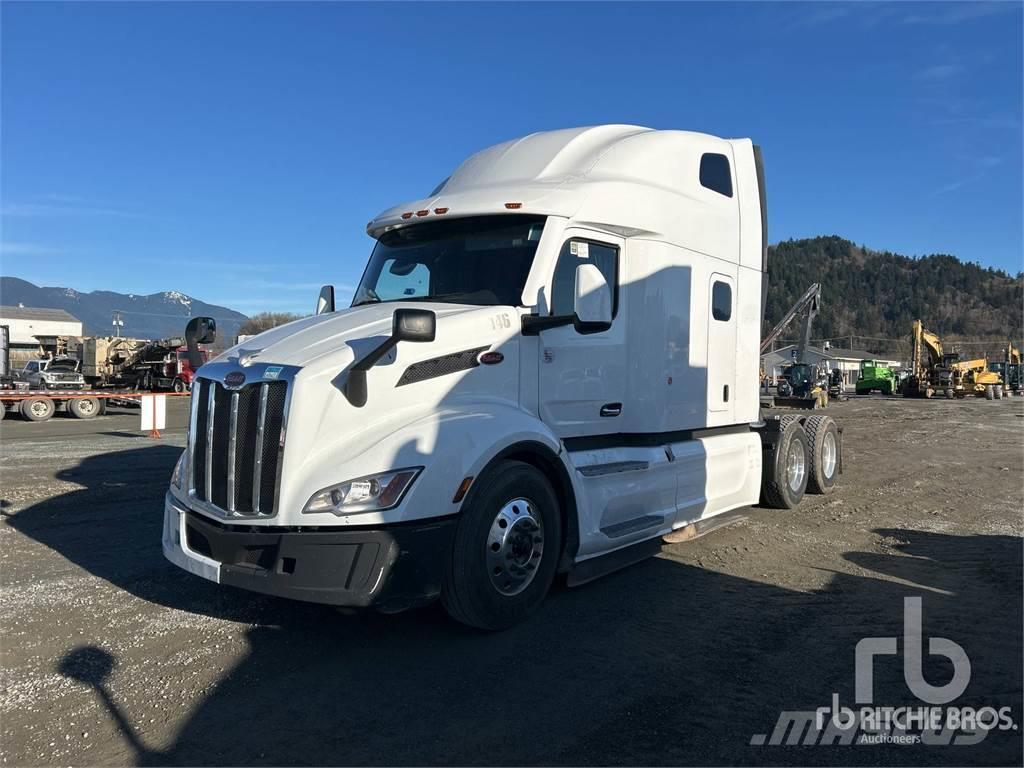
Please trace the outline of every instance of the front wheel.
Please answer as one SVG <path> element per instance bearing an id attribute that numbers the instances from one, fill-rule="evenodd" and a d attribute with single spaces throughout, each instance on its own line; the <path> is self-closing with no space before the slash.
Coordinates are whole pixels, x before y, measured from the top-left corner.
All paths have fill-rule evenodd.
<path id="1" fill-rule="evenodd" d="M 527 618 L 542 602 L 553 580 L 561 547 L 561 519 L 557 497 L 544 474 L 531 465 L 517 461 L 506 460 L 498 463 L 476 481 L 462 510 L 456 529 L 450 561 L 446 570 L 441 595 L 443 605 L 453 618 L 467 625 L 488 630 L 505 629 Z"/>
<path id="2" fill-rule="evenodd" d="M 180 394 L 186 392 L 186 384 L 179 378 L 175 378 L 172 385 L 173 392 Z"/>

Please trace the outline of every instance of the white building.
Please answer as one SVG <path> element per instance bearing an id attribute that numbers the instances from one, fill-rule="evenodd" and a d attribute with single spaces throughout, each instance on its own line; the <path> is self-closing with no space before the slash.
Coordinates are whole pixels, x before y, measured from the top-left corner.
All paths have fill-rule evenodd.
<path id="1" fill-rule="evenodd" d="M 45 308 L 31 308 L 20 306 L 0 306 L 0 325 L 8 326 L 12 366 L 20 367 L 18 363 L 37 357 L 39 352 L 39 336 L 81 336 L 83 332 L 83 325 L 81 321 L 62 309 Z"/>
<path id="2" fill-rule="evenodd" d="M 823 361 L 828 361 L 829 371 L 837 368 L 842 371 L 845 384 L 850 387 L 854 386 L 858 378 L 860 362 L 866 359 L 875 360 L 894 369 L 906 366 L 899 359 L 862 350 L 854 350 L 831 347 L 825 350 L 819 347 L 807 346 L 804 362 L 819 364 Z M 767 376 L 773 381 L 781 374 L 784 367 L 793 362 L 797 345 L 788 345 L 777 350 L 762 355 L 762 363 Z"/>

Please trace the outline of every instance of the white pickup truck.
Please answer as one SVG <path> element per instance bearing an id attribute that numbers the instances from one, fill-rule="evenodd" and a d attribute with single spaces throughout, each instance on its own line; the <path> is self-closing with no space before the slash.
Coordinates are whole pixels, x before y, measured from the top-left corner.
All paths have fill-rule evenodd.
<path id="1" fill-rule="evenodd" d="M 799 415 L 761 420 L 759 409 L 759 345 L 767 267 L 765 196 L 760 152 L 750 141 L 621 125 L 541 132 L 472 155 L 428 196 L 384 211 L 366 227 L 376 243 L 350 308 L 335 309 L 332 289 L 322 291 L 317 314 L 250 338 L 201 367 L 193 386 L 189 439 L 166 494 L 163 549 L 170 561 L 206 579 L 264 593 L 335 605 L 398 610 L 439 598 L 453 617 L 472 626 L 498 630 L 525 618 L 541 603 L 558 571 L 579 584 L 656 552 L 663 538 L 696 536 L 748 504 L 791 507 L 808 491 L 829 493 L 841 468 L 841 434 L 831 417 Z"/>
<path id="2" fill-rule="evenodd" d="M 51 390 L 79 390 L 85 388 L 86 383 L 81 371 L 80 361 L 73 358 L 54 358 L 33 360 L 28 361 L 18 375 L 18 379 L 27 383 L 30 389 Z"/>

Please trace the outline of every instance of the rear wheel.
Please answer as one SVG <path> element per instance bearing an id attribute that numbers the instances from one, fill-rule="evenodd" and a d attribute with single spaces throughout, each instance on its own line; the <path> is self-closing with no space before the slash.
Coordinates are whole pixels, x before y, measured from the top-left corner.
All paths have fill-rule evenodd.
<path id="1" fill-rule="evenodd" d="M 781 420 L 778 439 L 770 456 L 768 465 L 762 469 L 765 473 L 762 486 L 762 497 L 765 505 L 776 509 L 790 509 L 796 506 L 803 497 L 807 487 L 809 456 L 807 435 L 794 415 Z"/>
<path id="2" fill-rule="evenodd" d="M 994 385 L 994 395 L 995 399 L 1003 399 L 1003 389 L 1002 385 Z"/>
<path id="3" fill-rule="evenodd" d="M 509 627 L 527 618 L 542 602 L 553 580 L 561 546 L 561 521 L 557 498 L 546 477 L 536 468 L 523 462 L 507 460 L 498 463 L 476 481 L 462 510 L 456 529 L 450 560 L 445 574 L 441 597 L 445 609 L 455 620 L 481 629 L 496 630 Z"/>
<path id="4" fill-rule="evenodd" d="M 995 398 L 994 389 L 993 385 L 985 385 L 984 395 L 986 400 L 992 400 Z"/>
<path id="5" fill-rule="evenodd" d="M 68 409 L 73 416 L 79 419 L 91 419 L 100 414 L 100 401 L 96 398 L 76 398 L 68 401 Z"/>
<path id="6" fill-rule="evenodd" d="M 830 494 L 834 489 L 839 469 L 841 444 L 838 428 L 831 416 L 811 416 L 804 423 L 803 427 L 807 436 L 809 455 L 809 468 L 806 492 L 816 494 Z"/>
<path id="7" fill-rule="evenodd" d="M 47 420 L 52 417 L 55 411 L 55 404 L 53 400 L 48 398 L 29 398 L 22 401 L 20 409 L 23 417 L 28 420 L 38 422 Z"/>

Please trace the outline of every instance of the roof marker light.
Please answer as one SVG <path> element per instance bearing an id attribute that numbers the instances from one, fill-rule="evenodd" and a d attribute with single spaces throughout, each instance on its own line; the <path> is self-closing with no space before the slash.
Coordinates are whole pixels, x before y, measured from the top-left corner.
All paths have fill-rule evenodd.
<path id="1" fill-rule="evenodd" d="M 519 202 L 508 202 L 504 204 L 506 209 L 518 209 L 522 208 L 523 203 Z"/>
<path id="2" fill-rule="evenodd" d="M 412 217 L 414 213 L 410 212 L 406 212 L 401 214 L 401 218 L 404 219 L 408 219 Z"/>
<path id="3" fill-rule="evenodd" d="M 429 214 L 429 210 L 428 209 L 424 209 L 416 212 L 416 216 L 419 217 L 423 217 Z"/>
<path id="4" fill-rule="evenodd" d="M 448 207 L 439 207 L 434 209 L 434 213 L 438 215 L 442 215 L 447 213 L 449 209 Z"/>

